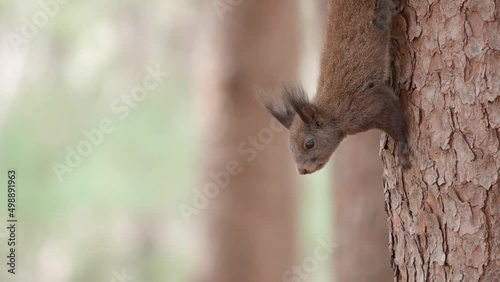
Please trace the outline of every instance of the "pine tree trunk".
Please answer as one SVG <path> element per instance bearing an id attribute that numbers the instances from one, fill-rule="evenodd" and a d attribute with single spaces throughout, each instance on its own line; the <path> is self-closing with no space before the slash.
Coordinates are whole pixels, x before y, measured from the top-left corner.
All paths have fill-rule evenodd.
<path id="1" fill-rule="evenodd" d="M 440 1 L 420 1 L 412 0 L 406 3 L 405 9 L 395 22 L 396 52 L 399 61 L 394 65 L 403 105 L 405 109 L 410 133 L 410 142 L 413 153 L 411 170 L 403 171 L 395 162 L 393 141 L 383 140 L 384 179 L 386 207 L 389 219 L 390 243 L 394 273 L 396 281 L 500 281 L 500 184 L 499 179 L 500 157 L 500 23 L 500 2 L 491 0 L 465 1 L 446 0 Z"/>
<path id="2" fill-rule="evenodd" d="M 218 19 L 209 39 L 208 47 L 204 44 L 205 53 L 198 56 L 200 67 L 204 69 L 200 74 L 200 94 L 204 132 L 203 147 L 205 158 L 203 165 L 206 173 L 206 181 L 210 182 L 214 173 L 225 171 L 230 163 L 237 167 L 229 182 L 211 202 L 206 212 L 210 217 L 211 270 L 207 276 L 199 280 L 214 282 L 280 282 L 283 274 L 295 264 L 296 228 L 296 205 L 295 168 L 288 151 L 286 130 L 266 112 L 253 95 L 257 86 L 266 89 L 278 88 L 283 81 L 295 81 L 298 64 L 298 9 L 296 1 L 280 0 L 276 1 L 244 1 L 223 14 L 224 19 Z M 229 3 L 237 3 L 240 1 L 223 1 Z"/>
<path id="3" fill-rule="evenodd" d="M 350 282 L 382 282 L 391 281 L 392 273 L 389 260 L 387 219 L 383 203 L 384 199 L 382 185 L 382 163 L 379 155 L 380 131 L 373 130 L 368 132 L 348 137 L 335 152 L 334 165 L 335 215 L 335 230 L 338 247 L 335 253 L 335 281 Z"/>

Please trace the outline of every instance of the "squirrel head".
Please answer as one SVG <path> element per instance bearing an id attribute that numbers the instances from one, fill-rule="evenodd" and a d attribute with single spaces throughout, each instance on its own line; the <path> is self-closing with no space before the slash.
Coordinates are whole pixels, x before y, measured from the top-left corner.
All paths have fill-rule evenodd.
<path id="1" fill-rule="evenodd" d="M 263 95 L 258 95 L 258 99 L 263 103 L 267 110 L 285 127 L 290 130 L 289 148 L 296 163 L 297 169 L 300 174 L 310 174 L 324 167 L 333 153 L 345 136 L 341 129 L 328 119 L 327 114 L 309 100 L 304 90 L 299 84 L 295 86 L 283 86 L 281 93 L 281 100 L 277 102 L 266 101 Z"/>

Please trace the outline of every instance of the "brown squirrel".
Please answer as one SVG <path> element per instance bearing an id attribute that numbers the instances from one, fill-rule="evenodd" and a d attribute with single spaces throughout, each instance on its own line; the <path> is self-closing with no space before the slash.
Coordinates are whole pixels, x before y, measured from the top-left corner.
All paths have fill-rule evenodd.
<path id="1" fill-rule="evenodd" d="M 377 128 L 384 131 L 396 141 L 399 163 L 406 169 L 410 167 L 410 153 L 407 140 L 407 131 L 403 113 L 398 99 L 389 85 L 391 68 L 390 41 L 392 21 L 397 6 L 392 0 L 330 0 L 325 42 L 321 60 L 319 83 L 316 96 L 311 102 L 301 86 L 283 86 L 279 104 L 266 99 L 265 95 L 257 94 L 258 99 L 275 118 L 290 131 L 289 147 L 297 164 L 297 169 L 300 174 L 310 174 L 322 168 L 327 162 L 339 144 L 346 136 Z"/>

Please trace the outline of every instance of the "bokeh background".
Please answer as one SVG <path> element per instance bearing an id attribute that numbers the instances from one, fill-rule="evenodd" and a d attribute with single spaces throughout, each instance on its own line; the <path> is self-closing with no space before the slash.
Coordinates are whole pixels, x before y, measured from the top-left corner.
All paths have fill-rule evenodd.
<path id="1" fill-rule="evenodd" d="M 230 48 L 227 36 L 236 30 L 247 31 L 248 26 L 238 20 L 239 15 L 249 17 L 256 23 L 255 30 L 274 30 L 273 26 L 257 27 L 267 10 L 265 1 L 259 1 L 263 13 L 255 11 L 245 12 L 250 4 L 243 0 L 221 18 L 218 1 L 183 0 L 157 1 L 110 0 L 106 1 L 54 0 L 0 0 L 0 181 L 0 226 L 7 225 L 7 169 L 17 169 L 17 275 L 8 274 L 5 261 L 7 230 L 0 227 L 0 281 L 75 282 L 120 281 L 116 274 L 126 272 L 135 278 L 124 281 L 155 282 L 213 281 L 209 277 L 221 277 L 213 261 L 228 259 L 228 252 L 219 251 L 224 241 L 238 246 L 238 241 L 230 236 L 246 228 L 228 230 L 228 238 L 214 239 L 210 230 L 225 230 L 220 213 L 228 210 L 224 205 L 234 202 L 224 196 L 225 190 L 188 221 L 181 211 L 182 204 L 192 204 L 195 193 L 207 183 L 207 173 L 225 150 L 213 150 L 216 138 L 227 138 L 231 123 L 215 125 L 212 113 L 231 112 L 232 103 L 216 103 L 222 96 L 213 93 L 220 76 L 215 66 Z M 285 198 L 292 202 L 287 219 L 294 219 L 287 227 L 294 230 L 290 238 L 283 238 L 283 242 L 293 242 L 290 260 L 299 264 L 314 252 L 320 237 L 335 240 L 334 169 L 332 164 L 310 176 L 298 177 L 287 149 L 283 132 L 268 150 L 258 154 L 272 156 L 274 148 L 279 148 L 279 157 L 291 165 L 282 168 L 294 187 L 281 187 L 272 199 L 263 194 L 261 201 Z M 327 1 L 292 1 L 270 1 L 268 5 L 297 6 L 290 10 L 282 9 L 285 18 L 291 13 L 287 22 L 297 24 L 290 33 L 296 37 L 295 75 L 311 93 L 315 92 Z M 137 102 L 129 104 L 123 101 L 155 68 L 169 74 Z M 66 163 L 69 153 L 88 140 L 88 133 L 98 131 L 103 121 L 110 123 L 114 130 L 101 136 L 72 167 Z M 333 256 L 317 264 L 304 281 L 334 281 Z M 281 222 L 273 213 L 280 213 L 280 202 L 276 202 L 263 216 Z M 255 269 L 268 267 L 270 262 L 248 259 Z M 234 251 L 235 259 L 251 249 L 247 241 L 239 251 Z M 284 45 L 283 52 L 276 50 L 273 58 L 278 62 L 289 59 L 279 56 L 289 48 Z M 264 236 L 255 247 L 271 248 Z M 259 186 L 259 176 L 245 182 Z M 254 38 L 248 38 L 245 48 L 252 49 Z M 259 109 L 266 124 L 272 119 Z M 276 169 L 259 165 L 264 172 Z M 235 64 L 234 58 L 222 64 Z M 240 222 L 244 226 L 253 222 Z"/>
<path id="2" fill-rule="evenodd" d="M 43 26 L 38 25 L 31 38 L 25 38 L 23 31 L 36 14 L 45 11 L 39 2 L 2 0 L 0 4 L 0 33 L 3 37 L 0 53 L 0 165 L 2 183 L 6 183 L 7 169 L 17 169 L 18 257 L 18 272 L 14 277 L 6 272 L 5 262 L 0 264 L 0 281 L 39 281 L 62 282 L 113 281 L 113 270 L 125 268 L 140 281 L 190 281 L 194 277 L 203 245 L 207 243 L 199 231 L 199 224 L 186 222 L 179 211 L 178 204 L 190 202 L 194 189 L 201 184 L 200 154 L 202 149 L 197 109 L 193 92 L 193 69 L 200 63 L 194 59 L 198 40 L 207 30 L 206 25 L 216 26 L 220 20 L 211 3 L 196 1 L 78 1 L 56 2 L 59 7 Z M 329 170 L 325 170 L 300 180 L 309 187 L 301 190 L 298 218 L 300 222 L 298 246 L 305 253 L 316 245 L 317 237 L 331 234 L 331 206 Z M 320 26 L 313 20 L 316 5 L 310 1 L 301 1 L 301 19 L 309 40 L 304 40 L 302 66 L 310 85 L 314 84 L 320 44 Z M 147 73 L 147 68 L 158 66 L 170 75 L 123 119 L 111 107 L 114 100 L 131 92 Z M 82 131 L 96 130 L 103 119 L 110 119 L 115 127 L 76 167 L 64 173 L 60 182 L 53 166 L 55 161 L 64 165 L 69 147 L 73 149 L 86 138 Z M 329 266 L 327 262 L 315 272 L 309 281 L 329 281 Z M 6 221 L 6 184 L 0 198 L 2 226 Z M 6 229 L 2 228 L 0 249 L 3 258 L 7 250 Z M 11 34 L 23 36 L 24 41 Z"/>

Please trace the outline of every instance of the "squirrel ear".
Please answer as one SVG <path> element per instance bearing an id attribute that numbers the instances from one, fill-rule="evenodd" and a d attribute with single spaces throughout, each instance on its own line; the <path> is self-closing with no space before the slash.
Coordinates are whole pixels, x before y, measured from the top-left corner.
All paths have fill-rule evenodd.
<path id="1" fill-rule="evenodd" d="M 279 103 L 274 102 L 270 100 L 270 96 L 265 94 L 263 90 L 259 89 L 253 93 L 258 101 L 262 104 L 271 115 L 286 128 L 289 129 L 293 121 L 293 119 L 296 113 L 290 106 L 286 105 L 279 105 Z"/>
<path id="2" fill-rule="evenodd" d="M 294 115 L 295 117 L 295 112 L 291 109 L 287 107 L 283 108 L 277 107 L 268 103 L 264 104 L 264 105 L 270 114 L 277 120 L 286 128 L 289 129 L 293 121 Z"/>
<path id="3" fill-rule="evenodd" d="M 283 93 L 285 104 L 293 108 L 294 110 L 305 124 L 315 124 L 320 127 L 320 121 L 316 107 L 310 102 L 307 95 L 305 91 L 301 85 L 291 86 L 283 86 Z"/>
<path id="4" fill-rule="evenodd" d="M 303 105 L 298 112 L 298 113 L 300 117 L 304 123 L 309 124 L 315 121 L 316 111 L 315 107 L 313 105 L 305 104 L 307 105 Z"/>

